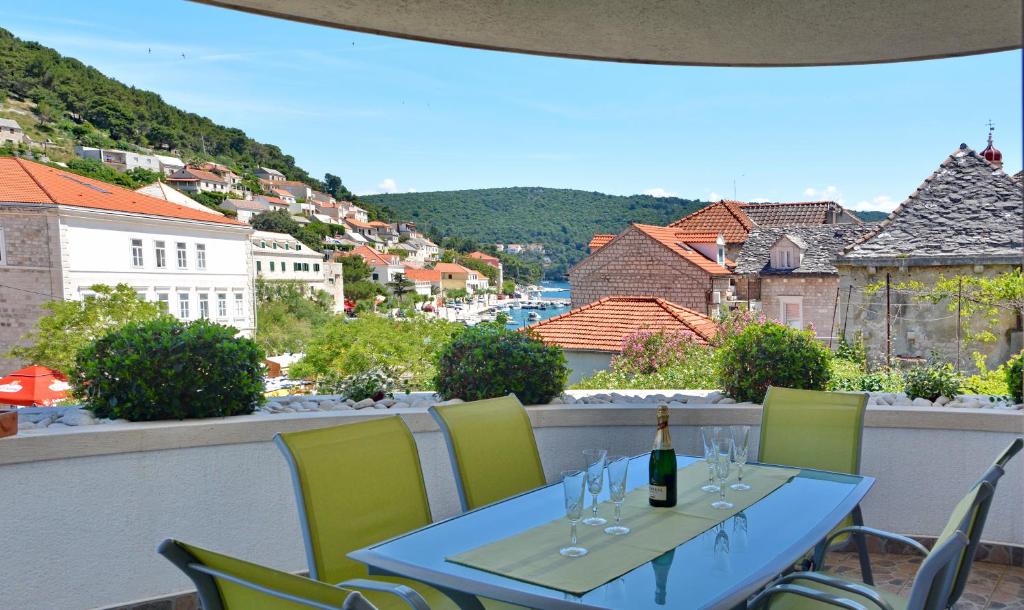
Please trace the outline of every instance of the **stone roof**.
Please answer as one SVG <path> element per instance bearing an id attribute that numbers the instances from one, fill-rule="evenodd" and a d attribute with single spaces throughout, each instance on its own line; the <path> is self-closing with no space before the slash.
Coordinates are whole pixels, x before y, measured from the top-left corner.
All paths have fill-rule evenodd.
<path id="1" fill-rule="evenodd" d="M 872 231 L 874 226 L 848 223 L 831 225 L 755 228 L 749 235 L 737 259 L 736 273 L 768 275 L 836 274 L 837 270 L 834 264 L 834 259 L 843 248 Z M 791 269 L 771 269 L 770 264 L 770 250 L 784 236 L 803 248 L 803 257 L 799 267 Z"/>
<path id="2" fill-rule="evenodd" d="M 1024 170 L 1022 170 L 1013 175 L 1013 180 L 1017 182 L 1019 184 L 1024 183 Z"/>
<path id="3" fill-rule="evenodd" d="M 639 330 L 665 331 L 682 333 L 693 337 L 698 343 L 705 344 L 717 333 L 717 323 L 707 316 L 656 297 L 611 296 L 529 326 L 526 330 L 534 332 L 545 344 L 558 346 L 564 349 L 619 353 L 625 338 Z"/>
<path id="4" fill-rule="evenodd" d="M 840 261 L 852 264 L 918 265 L 1008 263 L 1019 262 L 1024 251 L 1021 228 L 1024 223 L 1024 204 L 1021 185 L 983 159 L 965 144 L 953 154 L 883 221 L 875 226 L 873 231 L 844 249 Z"/>
<path id="5" fill-rule="evenodd" d="M 3 118 L 0 118 L 0 127 L 10 128 L 16 130 L 21 130 L 20 125 L 15 120 Z"/>

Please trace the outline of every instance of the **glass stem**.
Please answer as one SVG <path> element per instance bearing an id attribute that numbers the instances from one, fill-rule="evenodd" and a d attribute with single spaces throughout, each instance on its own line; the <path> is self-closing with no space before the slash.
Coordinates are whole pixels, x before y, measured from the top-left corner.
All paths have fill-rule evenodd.
<path id="1" fill-rule="evenodd" d="M 725 501 L 726 494 L 725 493 L 725 479 L 720 479 L 720 485 L 719 483 L 720 491 L 720 496 L 723 502 L 724 501 Z"/>
<path id="2" fill-rule="evenodd" d="M 592 506 L 592 514 L 595 519 L 598 515 L 598 505 L 597 494 L 592 494 L 593 499 Z"/>
<path id="3" fill-rule="evenodd" d="M 571 545 L 574 546 L 577 544 L 577 526 L 576 521 L 571 521 Z"/>
<path id="4" fill-rule="evenodd" d="M 621 517 L 621 503 L 615 503 L 615 515 L 616 525 L 620 525 L 619 524 Z"/>
<path id="5" fill-rule="evenodd" d="M 742 483 L 743 475 L 743 465 L 744 464 L 740 463 L 738 469 L 738 482 Z"/>

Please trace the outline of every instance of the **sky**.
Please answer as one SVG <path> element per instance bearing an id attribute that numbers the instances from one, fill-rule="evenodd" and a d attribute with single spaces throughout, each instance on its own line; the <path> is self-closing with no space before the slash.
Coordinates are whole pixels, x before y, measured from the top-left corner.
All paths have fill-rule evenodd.
<path id="1" fill-rule="evenodd" d="M 159 93 L 167 102 L 243 131 L 259 141 L 278 145 L 314 176 L 335 173 L 357 194 L 519 186 L 572 188 L 624 195 L 642 193 L 710 200 L 723 197 L 751 201 L 834 200 L 854 209 L 890 210 L 906 197 L 963 141 L 980 151 L 986 144 L 988 120 L 995 124 L 995 141 L 1011 174 L 1021 169 L 1022 143 L 1021 51 L 962 58 L 881 65 L 820 68 L 726 68 L 651 66 L 538 57 L 408 41 L 290 22 L 182 1 L 138 3 L 119 0 L 0 2 L 0 27 L 78 59 L 127 84 Z"/>

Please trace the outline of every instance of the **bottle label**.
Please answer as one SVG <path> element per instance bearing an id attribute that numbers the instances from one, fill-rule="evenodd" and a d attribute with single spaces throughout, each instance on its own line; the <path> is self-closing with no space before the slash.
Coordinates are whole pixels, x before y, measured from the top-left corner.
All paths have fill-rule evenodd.
<path id="1" fill-rule="evenodd" d="M 663 485 L 649 485 L 650 500 L 661 501 L 667 501 L 667 487 Z"/>

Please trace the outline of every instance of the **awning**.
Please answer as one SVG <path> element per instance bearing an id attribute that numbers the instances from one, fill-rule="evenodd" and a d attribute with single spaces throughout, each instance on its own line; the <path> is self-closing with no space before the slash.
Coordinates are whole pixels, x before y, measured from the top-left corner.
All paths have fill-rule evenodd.
<path id="1" fill-rule="evenodd" d="M 6 404 L 25 407 L 32 406 L 51 406 L 57 401 L 66 397 L 69 389 L 67 379 L 63 374 L 43 366 L 34 365 L 14 372 L 0 379 L 0 405 Z"/>
<path id="2" fill-rule="evenodd" d="M 706 0 L 415 0 L 196 0 L 208 4 L 309 23 L 390 36 L 470 47 L 565 57 L 639 63 L 722 66 L 798 66 L 878 63 L 958 56 L 1021 48 L 1022 0 Z"/>

